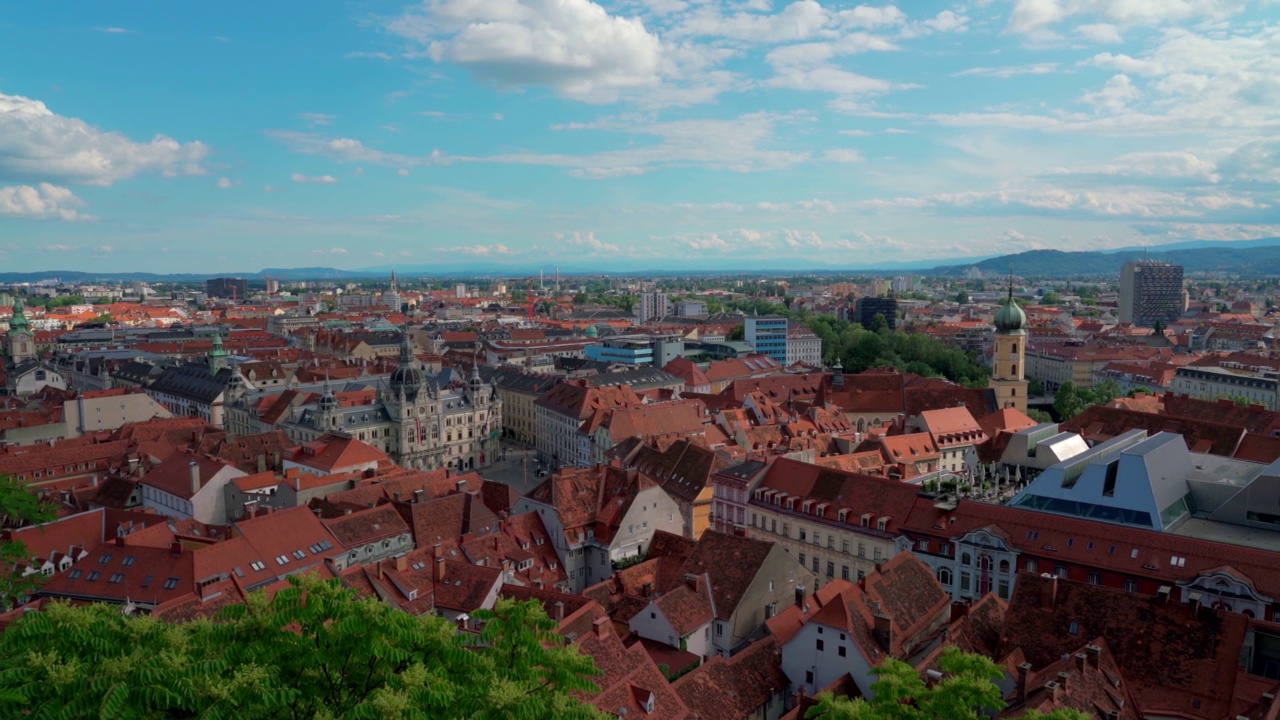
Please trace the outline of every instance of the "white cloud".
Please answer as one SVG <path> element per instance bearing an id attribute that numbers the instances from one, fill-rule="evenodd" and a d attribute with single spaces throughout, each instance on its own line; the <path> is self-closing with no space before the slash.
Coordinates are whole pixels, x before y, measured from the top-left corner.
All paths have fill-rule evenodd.
<path id="1" fill-rule="evenodd" d="M 864 201 L 854 204 L 864 210 L 930 209 L 977 214 L 1007 214 L 1010 209 L 1028 212 L 1080 217 L 1154 219 L 1205 218 L 1216 213 L 1257 211 L 1271 207 L 1251 198 L 1221 192 L 1193 193 L 1170 193 L 1139 187 L 1115 187 L 1102 190 L 1070 190 L 1054 187 L 1029 187 L 939 194 L 924 196 Z"/>
<path id="2" fill-rule="evenodd" d="M 1099 166 L 1088 166 L 1076 169 L 1055 168 L 1048 171 L 1047 175 L 1102 175 L 1118 177 L 1143 177 L 1167 180 L 1178 179 L 1218 183 L 1221 177 L 1215 162 L 1188 151 L 1158 151 L 1129 153 L 1118 156 L 1112 162 Z"/>
<path id="3" fill-rule="evenodd" d="M 354 51 L 345 53 L 344 57 L 350 59 L 374 59 L 388 61 L 393 58 L 390 54 L 383 52 Z"/>
<path id="4" fill-rule="evenodd" d="M 620 254 L 621 250 L 618 245 L 601 241 L 595 235 L 594 231 L 582 232 L 576 231 L 570 234 L 558 233 L 554 236 L 557 242 L 567 246 L 586 249 L 590 255 L 609 254 Z"/>
<path id="5" fill-rule="evenodd" d="M 391 32 L 419 43 L 433 60 L 451 62 L 468 69 L 478 79 L 504 87 L 541 85 L 582 101 L 609 102 L 624 90 L 658 84 L 662 49 L 658 37 L 648 31 L 640 19 L 615 16 L 591 0 L 427 0 L 416 10 L 394 19 L 387 27 Z"/>
<path id="6" fill-rule="evenodd" d="M 64 244 L 45 244 L 36 247 L 36 249 L 42 252 L 68 252 L 72 250 L 71 246 Z"/>
<path id="7" fill-rule="evenodd" d="M 96 248 L 97 252 L 106 253 L 111 253 L 115 251 L 115 247 L 108 245 L 101 245 Z"/>
<path id="8" fill-rule="evenodd" d="M 1081 39 L 1100 44 L 1116 44 L 1123 43 L 1123 39 L 1117 27 L 1111 24 L 1085 24 L 1076 26 L 1075 31 Z"/>
<path id="9" fill-rule="evenodd" d="M 798 0 L 787 5 L 780 13 L 766 14 L 754 12 L 739 12 L 726 16 L 721 14 L 718 5 L 712 4 L 702 5 L 681 22 L 671 34 L 675 37 L 690 37 L 699 36 L 725 38 L 753 42 L 774 43 L 805 40 L 816 36 L 831 19 L 829 12 L 815 0 Z"/>
<path id="10" fill-rule="evenodd" d="M 410 175 L 410 171 L 406 168 L 401 168 L 397 170 L 397 174 L 402 177 L 406 177 Z"/>
<path id="11" fill-rule="evenodd" d="M 322 248 L 314 249 L 311 254 L 318 255 L 345 255 L 349 254 L 347 249 L 340 247 L 331 247 L 326 249 Z"/>
<path id="12" fill-rule="evenodd" d="M 512 256 L 522 254 L 515 250 L 504 244 L 499 243 L 490 245 L 480 244 L 456 246 L 442 249 L 445 253 L 459 253 L 468 255 L 484 257 L 505 256 Z"/>
<path id="13" fill-rule="evenodd" d="M 445 164 L 449 159 L 437 150 L 426 156 L 411 156 L 384 152 L 367 146 L 358 140 L 347 138 L 328 138 L 312 133 L 304 133 L 276 130 L 265 131 L 268 136 L 281 141 L 297 152 L 328 157 L 342 162 L 365 163 L 396 166 L 416 166 Z"/>
<path id="14" fill-rule="evenodd" d="M 226 177 L 221 177 L 216 181 L 216 186 L 220 189 L 228 189 L 240 184 L 241 180 L 232 180 Z"/>
<path id="15" fill-rule="evenodd" d="M 1010 31 L 1029 34 L 1047 30 L 1051 26 L 1073 16 L 1084 15 L 1100 18 L 1122 26 L 1163 24 L 1196 19 L 1223 19 L 1237 13 L 1246 6 L 1245 0 L 1016 0 L 1008 25 Z"/>
<path id="16" fill-rule="evenodd" d="M 0 215 L 30 219 L 57 219 L 67 221 L 91 220 L 92 216 L 81 214 L 76 208 L 83 206 L 84 202 L 68 189 L 47 183 L 41 183 L 37 186 L 18 186 L 0 187 Z"/>
<path id="17" fill-rule="evenodd" d="M 1142 93 L 1131 81 L 1129 77 L 1123 74 L 1117 74 L 1108 80 L 1101 90 L 1086 94 L 1080 99 L 1085 103 L 1093 106 L 1097 112 L 1117 113 L 1125 109 L 1128 103 L 1140 97 Z"/>
<path id="18" fill-rule="evenodd" d="M 201 164 L 210 151 L 199 141 L 183 144 L 159 134 L 147 143 L 134 142 L 121 133 L 102 131 L 80 120 L 55 114 L 42 102 L 24 97 L 0 94 L 0 180 L 16 180 L 55 181 L 103 186 L 147 172 L 168 176 L 202 174 L 206 172 Z"/>
<path id="19" fill-rule="evenodd" d="M 295 173 L 290 177 L 294 183 L 333 184 L 340 183 L 339 179 L 329 175 L 309 176 L 299 173 Z"/>
<path id="20" fill-rule="evenodd" d="M 120 27 L 94 27 L 93 30 L 97 32 L 109 34 L 139 34 L 135 31 Z"/>
<path id="21" fill-rule="evenodd" d="M 1058 71 L 1059 63 L 1051 62 L 1017 66 L 995 67 L 975 67 L 953 73 L 951 77 L 977 76 L 1007 78 L 1019 75 L 1037 75 L 1048 74 Z"/>
<path id="22" fill-rule="evenodd" d="M 322 113 L 308 112 L 302 112 L 297 115 L 310 127 L 325 126 L 331 125 L 336 118 L 336 115 Z"/>
<path id="23" fill-rule="evenodd" d="M 822 159 L 829 162 L 848 163 L 860 162 L 864 159 L 858 151 L 846 148 L 835 148 L 827 150 L 823 155 Z"/>

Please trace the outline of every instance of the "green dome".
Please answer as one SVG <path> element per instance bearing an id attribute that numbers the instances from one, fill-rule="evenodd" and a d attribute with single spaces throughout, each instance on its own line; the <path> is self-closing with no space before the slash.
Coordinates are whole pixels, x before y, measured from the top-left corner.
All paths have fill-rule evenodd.
<path id="1" fill-rule="evenodd" d="M 995 315 L 994 322 L 998 332 L 1007 333 L 1022 333 L 1027 323 L 1026 315 L 1011 296 Z"/>
<path id="2" fill-rule="evenodd" d="M 599 332 L 595 325 L 590 325 L 585 329 L 584 333 L 585 337 L 590 338 L 598 338 Z"/>

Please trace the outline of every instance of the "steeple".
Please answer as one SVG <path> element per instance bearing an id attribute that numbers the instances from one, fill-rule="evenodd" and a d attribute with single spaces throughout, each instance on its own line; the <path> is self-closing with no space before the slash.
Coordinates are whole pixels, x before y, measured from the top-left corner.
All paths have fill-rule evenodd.
<path id="1" fill-rule="evenodd" d="M 24 305 L 21 299 L 16 297 L 12 308 L 13 315 L 9 323 L 11 332 L 15 332 L 29 329 L 29 322 L 24 313 Z"/>
<path id="2" fill-rule="evenodd" d="M 228 352 L 225 350 L 220 333 L 214 335 L 213 346 L 208 356 L 210 371 L 216 373 L 227 367 L 227 362 Z"/>

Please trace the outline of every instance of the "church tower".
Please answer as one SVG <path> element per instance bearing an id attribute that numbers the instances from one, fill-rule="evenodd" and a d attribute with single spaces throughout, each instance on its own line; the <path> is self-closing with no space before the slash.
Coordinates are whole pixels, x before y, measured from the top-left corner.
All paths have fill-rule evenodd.
<path id="1" fill-rule="evenodd" d="M 394 270 L 392 270 L 390 280 L 390 287 L 383 297 L 383 304 L 390 306 L 392 312 L 397 313 L 401 311 L 402 301 L 398 288 L 396 275 Z"/>
<path id="2" fill-rule="evenodd" d="M 8 335 L 8 354 L 12 365 L 16 366 L 28 361 L 36 359 L 36 355 L 34 337 L 28 320 L 25 315 L 23 303 L 20 298 L 16 298 L 13 307 L 13 316 L 9 322 L 10 328 Z"/>
<path id="3" fill-rule="evenodd" d="M 989 387 L 995 391 L 998 408 L 1013 407 L 1026 414 L 1028 382 L 1025 378 L 1026 315 L 1014 300 L 1011 277 L 1007 299 L 995 316 L 996 329 L 992 371 Z"/>
<path id="4" fill-rule="evenodd" d="M 220 333 L 214 335 L 212 348 L 208 355 L 208 363 L 211 374 L 216 374 L 220 371 L 228 366 L 228 357 L 229 353 L 225 350 Z"/>

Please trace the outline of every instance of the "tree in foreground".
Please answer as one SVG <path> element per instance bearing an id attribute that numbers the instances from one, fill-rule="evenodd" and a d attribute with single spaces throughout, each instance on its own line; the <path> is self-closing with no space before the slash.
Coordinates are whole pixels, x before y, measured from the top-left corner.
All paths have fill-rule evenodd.
<path id="1" fill-rule="evenodd" d="M 982 720 L 1005 708 L 1001 690 L 995 683 L 1004 673 L 993 660 L 978 654 L 968 654 L 955 647 L 948 647 L 943 653 L 937 664 L 945 675 L 941 681 L 928 686 L 911 665 L 891 657 L 874 671 L 878 679 L 872 686 L 873 699 L 838 697 L 826 692 L 819 696 L 819 704 L 808 711 L 806 718 L 826 720 Z M 1031 711 L 1021 717 L 1030 720 L 1087 720 L 1088 716 L 1078 711 L 1063 708 L 1048 714 Z"/>
<path id="2" fill-rule="evenodd" d="M 473 615 L 485 625 L 479 635 L 458 633 L 452 623 L 438 617 L 409 615 L 375 599 L 359 599 L 336 581 L 292 577 L 290 586 L 270 599 L 258 592 L 246 604 L 227 608 L 217 620 L 172 624 L 150 617 L 122 615 L 120 607 L 103 605 L 75 607 L 58 603 L 24 617 L 0 637 L 0 716 L 34 718 L 432 718 L 502 720 L 600 717 L 596 708 L 578 699 L 578 693 L 594 691 L 595 663 L 555 635 L 555 625 L 536 603 L 499 602 L 494 611 L 478 611 Z"/>
<path id="3" fill-rule="evenodd" d="M 9 475 L 0 475 L 0 524 L 5 528 L 17 528 L 52 520 L 55 514 L 53 506 L 43 501 L 29 489 Z M 30 553 L 24 543 L 12 540 L 0 540 L 0 609 L 9 609 L 17 602 L 30 595 L 44 578 L 41 573 L 25 574 L 22 568 L 31 560 Z"/>

